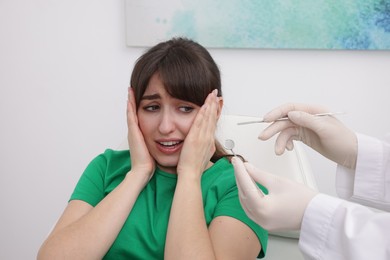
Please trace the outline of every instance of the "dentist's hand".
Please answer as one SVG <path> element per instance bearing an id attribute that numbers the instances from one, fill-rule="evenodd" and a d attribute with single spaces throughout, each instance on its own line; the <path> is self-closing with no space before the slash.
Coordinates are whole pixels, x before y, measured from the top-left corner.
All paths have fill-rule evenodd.
<path id="1" fill-rule="evenodd" d="M 250 218 L 258 224 L 269 231 L 288 230 L 296 230 L 300 229 L 304 213 L 307 206 L 311 199 L 318 193 L 304 185 L 285 178 L 261 171 L 249 163 L 243 163 L 239 158 L 233 158 L 232 161 L 236 178 L 237 185 L 239 190 L 239 197 L 242 207 Z M 255 183 L 256 182 L 264 186 L 269 190 L 266 196 Z"/>
<path id="2" fill-rule="evenodd" d="M 339 120 L 332 116 L 325 116 L 317 117 L 312 114 L 327 112 L 327 110 L 318 106 L 313 106 L 301 104 L 295 104 L 289 103 L 276 108 L 271 111 L 264 116 L 265 122 L 274 122 L 269 126 L 259 135 L 259 139 L 266 140 L 279 133 L 275 145 L 275 150 L 276 154 L 281 154 L 286 150 L 293 150 L 293 140 L 300 140 L 329 159 L 339 164 L 352 169 L 356 168 L 357 150 L 357 138 L 355 133 L 343 125 Z M 283 121 L 274 121 L 284 116 L 288 116 L 289 120 Z"/>

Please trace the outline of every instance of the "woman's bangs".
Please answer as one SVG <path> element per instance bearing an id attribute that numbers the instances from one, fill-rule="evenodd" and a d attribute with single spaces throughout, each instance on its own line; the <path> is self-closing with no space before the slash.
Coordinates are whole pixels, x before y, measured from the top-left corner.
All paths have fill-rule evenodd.
<path id="1" fill-rule="evenodd" d="M 159 69 L 160 77 L 167 91 L 172 97 L 190 102 L 195 104 L 199 106 L 202 106 L 206 98 L 208 93 L 209 85 L 206 81 L 207 76 L 199 73 L 200 69 L 191 64 L 180 62 L 170 63 L 169 62 L 169 66 L 163 66 Z"/>

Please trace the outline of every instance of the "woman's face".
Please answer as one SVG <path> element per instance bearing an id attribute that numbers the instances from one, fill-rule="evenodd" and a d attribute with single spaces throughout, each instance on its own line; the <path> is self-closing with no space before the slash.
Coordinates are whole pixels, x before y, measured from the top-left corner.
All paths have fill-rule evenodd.
<path id="1" fill-rule="evenodd" d="M 151 155 L 156 161 L 159 167 L 163 170 L 170 173 L 175 173 L 183 143 L 198 112 L 200 107 L 190 102 L 174 98 L 167 93 L 164 86 L 161 81 L 157 72 L 151 78 L 140 103 L 137 113 L 140 129 L 144 137 L 146 145 Z"/>

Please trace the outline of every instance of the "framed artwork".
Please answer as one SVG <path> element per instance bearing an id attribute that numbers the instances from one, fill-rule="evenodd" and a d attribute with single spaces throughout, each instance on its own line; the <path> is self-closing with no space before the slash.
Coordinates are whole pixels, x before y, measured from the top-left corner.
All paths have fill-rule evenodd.
<path id="1" fill-rule="evenodd" d="M 210 0 L 126 0 L 127 46 L 151 46 L 160 41 L 175 37 L 188 37 L 210 48 L 255 48 L 278 49 L 340 49 L 363 50 L 390 50 L 390 0 Z"/>

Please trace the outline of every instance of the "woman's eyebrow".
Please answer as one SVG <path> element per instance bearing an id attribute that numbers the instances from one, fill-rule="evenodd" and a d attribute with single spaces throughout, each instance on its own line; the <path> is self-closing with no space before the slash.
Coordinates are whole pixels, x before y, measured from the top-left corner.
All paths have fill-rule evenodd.
<path id="1" fill-rule="evenodd" d="M 161 98 L 160 94 L 154 94 L 150 95 L 146 95 L 142 96 L 141 100 L 148 100 L 161 99 Z"/>

